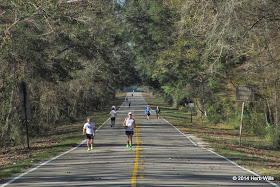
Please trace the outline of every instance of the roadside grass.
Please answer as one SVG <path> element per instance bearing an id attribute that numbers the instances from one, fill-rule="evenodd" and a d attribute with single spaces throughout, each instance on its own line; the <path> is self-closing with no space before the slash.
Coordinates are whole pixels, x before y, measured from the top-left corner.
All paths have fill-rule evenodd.
<path id="1" fill-rule="evenodd" d="M 242 137 L 242 146 L 239 146 L 239 130 L 228 124 L 216 124 L 218 125 L 210 124 L 207 120 L 201 121 L 200 117 L 194 116 L 191 124 L 190 120 L 190 111 L 181 111 L 169 105 L 161 98 L 154 96 L 149 93 L 142 93 L 146 101 L 151 108 L 155 110 L 158 104 L 161 110 L 160 116 L 164 117 L 167 120 L 183 132 L 187 134 L 193 134 L 197 137 L 201 138 L 208 143 L 207 147 L 212 149 L 216 152 L 226 157 L 240 165 L 263 176 L 272 176 L 275 180 L 271 182 L 280 183 L 280 150 L 275 150 L 267 138 L 243 132 Z"/>
<path id="2" fill-rule="evenodd" d="M 17 173 L 22 172 L 27 169 L 33 167 L 42 163 L 76 146 L 81 143 L 84 139 L 84 135 L 82 135 L 82 129 L 85 122 L 86 117 L 91 117 L 97 128 L 105 122 L 109 117 L 109 112 L 112 105 L 116 105 L 118 109 L 120 107 L 127 93 L 116 94 L 116 100 L 110 101 L 107 106 L 102 108 L 102 111 L 97 111 L 93 114 L 89 116 L 85 116 L 78 120 L 78 122 L 71 124 L 59 126 L 52 130 L 47 132 L 39 137 L 31 138 L 30 141 L 30 150 L 22 146 L 19 146 L 11 148 L 7 151 L 2 151 L 1 159 L 4 160 L 0 166 L 0 182 L 4 182 L 3 181 Z"/>

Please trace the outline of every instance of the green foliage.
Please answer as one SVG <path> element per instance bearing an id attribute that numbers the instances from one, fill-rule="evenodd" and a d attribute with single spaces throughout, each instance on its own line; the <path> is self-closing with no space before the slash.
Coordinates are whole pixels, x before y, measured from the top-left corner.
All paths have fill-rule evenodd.
<path id="1" fill-rule="evenodd" d="M 261 104 L 263 103 L 259 102 L 255 102 L 253 103 L 247 103 L 247 104 L 244 109 L 244 119 L 243 117 L 244 125 L 244 130 L 245 130 L 254 134 L 261 135 L 265 135 L 266 133 L 265 129 L 266 127 L 266 121 Z"/>
<path id="2" fill-rule="evenodd" d="M 208 113 L 208 118 L 212 123 L 217 124 L 226 120 L 225 118 L 226 116 L 225 108 L 224 108 L 225 106 L 223 102 L 224 101 L 220 101 L 216 99 L 216 101 L 213 97 L 210 102 L 209 102 L 207 107 Z"/>
<path id="3" fill-rule="evenodd" d="M 29 84 L 34 117 L 33 124 L 42 124 L 54 126 L 58 120 L 71 120 L 79 116 L 102 106 L 114 95 L 115 91 L 131 85 L 137 82 L 146 85 L 159 94 L 163 96 L 175 106 L 183 106 L 188 102 L 196 102 L 199 111 L 213 123 L 226 122 L 234 125 L 240 116 L 240 107 L 234 100 L 235 85 L 253 85 L 258 99 L 254 105 L 246 107 L 244 122 L 245 130 L 258 134 L 263 134 L 264 124 L 269 123 L 279 127 L 279 58 L 279 20 L 275 13 L 280 10 L 279 2 L 272 0 L 256 1 L 246 1 L 240 0 L 228 2 L 222 1 L 201 1 L 189 0 L 171 1 L 165 0 L 151 1 L 147 0 L 107 1 L 83 1 L 76 3 L 67 3 L 63 1 L 40 0 L 29 2 L 25 1 L 9 2 L 1 2 L 0 7 L 4 11 L 0 18 L 0 48 L 1 62 L 0 71 L 2 79 L 0 83 L 1 113 L 1 133 L 3 138 L 14 120 L 18 120 L 20 111 L 18 104 L 18 94 L 15 95 L 15 101 L 11 103 L 13 91 L 18 93 L 17 85 L 23 77 Z M 36 126 L 32 127 L 34 134 L 40 131 Z M 9 140 L 10 136 L 3 139 Z"/>
<path id="4" fill-rule="evenodd" d="M 132 52 L 123 37 L 124 31 L 123 25 L 119 23 L 112 2 L 99 0 L 94 2 L 86 1 L 75 3 L 69 3 L 49 0 L 45 1 L 40 0 L 29 2 L 25 1 L 9 2 L 1 2 L 0 31 L 0 46 L 1 64 L 0 68 L 1 78 L 0 82 L 1 118 L 0 138 L 2 146 L 7 145 L 18 144 L 17 140 L 21 140 L 22 128 L 16 128 L 20 121 L 19 92 L 18 85 L 21 79 L 25 80 L 29 89 L 33 118 L 30 122 L 30 136 L 38 136 L 45 131 L 54 128 L 60 122 L 69 122 L 82 115 L 86 115 L 105 105 L 115 94 L 116 90 L 121 89 L 134 83 L 138 78 L 132 60 Z M 15 93 L 13 98 L 11 93 Z"/>
<path id="5" fill-rule="evenodd" d="M 264 127 L 267 121 L 279 126 L 279 106 L 278 102 L 279 94 L 279 27 L 274 25 L 280 21 L 275 17 L 271 17 L 269 12 L 279 11 L 279 2 L 270 0 L 260 1 L 245 1 L 241 0 L 229 2 L 221 1 L 165 1 L 129 0 L 121 6 L 121 18 L 126 27 L 126 40 L 131 43 L 131 48 L 134 53 L 137 70 L 143 83 L 152 88 L 156 92 L 172 102 L 174 106 L 182 106 L 187 102 L 196 102 L 199 111 L 214 123 L 226 122 L 238 128 L 240 120 L 240 106 L 234 100 L 235 85 L 254 85 L 257 101 L 252 105 L 246 106 L 244 117 L 244 129 L 249 132 L 261 135 L 265 134 Z"/>
<path id="6" fill-rule="evenodd" d="M 279 148 L 280 146 L 280 136 L 279 129 L 275 127 L 271 126 L 273 125 L 268 124 L 268 125 L 265 129 L 267 133 L 267 137 L 274 147 L 275 146 L 277 148 Z"/>

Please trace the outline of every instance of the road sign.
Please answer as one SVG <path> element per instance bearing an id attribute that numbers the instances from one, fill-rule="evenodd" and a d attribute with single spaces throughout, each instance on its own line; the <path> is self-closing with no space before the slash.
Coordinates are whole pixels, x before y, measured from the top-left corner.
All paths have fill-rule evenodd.
<path id="1" fill-rule="evenodd" d="M 254 101 L 254 93 L 252 89 L 252 87 L 248 86 L 237 86 L 236 89 L 236 101 L 243 101 L 242 103 L 241 118 L 240 127 L 240 131 L 239 146 L 241 146 L 242 127 L 243 117 L 244 108 L 246 100 L 247 102 L 251 102 Z"/>
<path id="2" fill-rule="evenodd" d="M 194 105 L 195 107 L 194 103 L 188 103 L 188 105 L 191 111 L 191 124 L 192 122 L 192 111 L 194 111 Z"/>
<path id="3" fill-rule="evenodd" d="M 247 101 L 252 102 L 254 99 L 254 93 L 252 89 L 252 87 L 246 86 L 237 86 L 236 89 L 236 101 Z"/>
<path id="4" fill-rule="evenodd" d="M 194 110 L 194 103 L 188 103 L 189 108 L 192 110 Z"/>

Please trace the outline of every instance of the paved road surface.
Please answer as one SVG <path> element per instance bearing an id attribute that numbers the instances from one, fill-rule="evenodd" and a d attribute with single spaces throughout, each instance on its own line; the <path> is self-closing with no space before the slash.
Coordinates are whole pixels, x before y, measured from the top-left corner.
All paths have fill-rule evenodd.
<path id="1" fill-rule="evenodd" d="M 232 180 L 233 176 L 254 176 L 254 174 L 245 170 L 216 154 L 206 149 L 197 146 L 164 119 L 156 120 L 153 112 L 150 120 L 146 120 L 145 110 L 146 108 L 146 103 L 141 94 L 136 92 L 132 98 L 132 93 L 128 93 L 127 97 L 132 103 L 131 108 L 126 101 L 118 111 L 118 116 L 116 120 L 116 127 L 110 128 L 110 121 L 108 121 L 97 131 L 94 150 L 88 152 L 85 143 L 83 143 L 75 149 L 56 158 L 31 172 L 25 173 L 20 177 L 7 186 L 96 186 L 137 186 L 141 187 L 152 186 L 239 186 L 275 186 L 276 184 L 263 181 L 255 181 L 248 177 L 241 181 Z M 132 111 L 138 127 L 135 132 L 133 139 L 134 143 L 132 152 L 125 146 L 126 142 L 126 138 L 122 124 L 123 120 L 127 115 L 128 111 Z"/>

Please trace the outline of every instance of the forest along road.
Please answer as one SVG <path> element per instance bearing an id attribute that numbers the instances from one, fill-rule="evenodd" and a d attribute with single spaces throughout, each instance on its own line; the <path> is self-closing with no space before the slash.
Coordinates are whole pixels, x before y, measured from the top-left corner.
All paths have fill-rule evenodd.
<path id="1" fill-rule="evenodd" d="M 87 151 L 85 141 L 75 149 L 60 156 L 32 170 L 26 172 L 16 178 L 13 178 L 2 186 L 92 186 L 137 186 L 141 187 L 150 186 L 235 186 L 278 186 L 272 182 L 267 182 L 258 178 L 254 178 L 254 173 L 244 169 L 215 153 L 203 148 L 199 147 L 165 120 L 163 119 L 157 120 L 153 112 L 149 121 L 145 116 L 146 103 L 140 93 L 128 93 L 127 97 L 131 103 L 131 107 L 128 106 L 128 102 L 124 102 L 120 109 L 119 108 L 115 127 L 110 128 L 110 121 L 108 121 L 97 131 L 95 139 L 95 145 L 93 150 Z M 129 111 L 133 112 L 133 117 L 136 121 L 137 125 L 133 139 L 133 149 L 131 152 L 126 146 L 126 138 L 122 124 L 123 121 Z M 81 123 L 81 133 L 83 125 Z"/>

